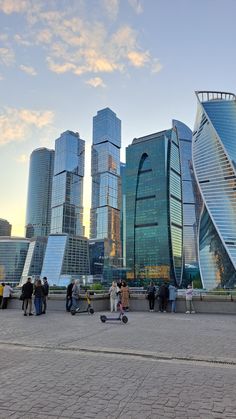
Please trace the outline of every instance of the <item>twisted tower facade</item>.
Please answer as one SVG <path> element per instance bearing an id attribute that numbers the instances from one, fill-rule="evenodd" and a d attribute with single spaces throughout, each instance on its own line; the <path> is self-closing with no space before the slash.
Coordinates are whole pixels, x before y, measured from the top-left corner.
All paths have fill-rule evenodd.
<path id="1" fill-rule="evenodd" d="M 199 221 L 198 236 L 198 246 L 200 267 L 203 284 L 208 289 L 217 287 L 232 287 L 236 282 L 236 162 L 236 97 L 233 93 L 202 91 L 196 92 L 198 103 L 198 107 L 193 137 L 193 165 L 196 178 L 203 200 L 203 205 Z"/>

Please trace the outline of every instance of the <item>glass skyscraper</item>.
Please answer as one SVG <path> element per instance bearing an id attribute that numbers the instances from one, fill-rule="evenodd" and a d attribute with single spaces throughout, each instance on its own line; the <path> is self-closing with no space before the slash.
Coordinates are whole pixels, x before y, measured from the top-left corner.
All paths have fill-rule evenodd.
<path id="1" fill-rule="evenodd" d="M 91 167 L 92 183 L 92 194 L 90 218 L 90 239 L 105 239 L 109 246 L 105 246 L 106 250 L 104 256 L 104 267 L 112 265 L 117 266 L 121 263 L 120 220 L 121 196 L 120 171 L 121 124 L 121 122 L 113 111 L 108 108 L 99 111 L 93 119 L 93 134 L 92 157 Z"/>
<path id="2" fill-rule="evenodd" d="M 71 131 L 66 131 L 55 141 L 55 159 L 52 192 L 52 206 L 51 229 L 51 234 L 60 233 L 67 233 L 71 235 L 84 235 L 83 218 L 83 185 L 84 169 L 85 147 L 85 141 L 80 138 L 79 134 Z"/>
<path id="3" fill-rule="evenodd" d="M 31 238 L 30 241 L 29 246 L 25 262 L 24 267 L 21 278 L 20 285 L 23 285 L 27 280 L 29 276 L 33 278 L 34 280 L 40 278 L 43 262 L 44 257 L 47 243 L 47 237 L 43 237 L 37 236 L 39 237 Z"/>
<path id="4" fill-rule="evenodd" d="M 198 101 L 198 107 L 193 136 L 193 164 L 196 177 L 203 201 L 203 206 L 199 223 L 199 260 L 203 285 L 209 289 L 217 287 L 233 287 L 236 283 L 236 164 L 236 98 L 235 94 L 220 92 L 201 91 L 196 93 Z"/>
<path id="5" fill-rule="evenodd" d="M 184 261 L 183 270 L 183 280 L 185 284 L 190 281 L 199 276 L 199 270 L 197 246 L 197 228 L 201 207 L 201 200 L 200 193 L 198 189 L 193 170 L 192 157 L 192 131 L 183 123 L 177 120 L 173 120 L 172 123 L 173 128 L 176 128 L 179 141 L 180 155 L 181 164 L 182 182 L 183 206 L 183 263 Z"/>
<path id="6" fill-rule="evenodd" d="M 158 281 L 173 281 L 177 284 L 181 284 L 183 261 L 183 224 L 182 201 L 182 188 L 179 143 L 176 128 L 134 139 L 132 143 L 126 150 L 126 253 L 127 277 L 140 285 L 147 281 L 153 280 Z"/>
<path id="7" fill-rule="evenodd" d="M 28 186 L 27 206 L 26 215 L 26 237 L 29 238 L 39 236 L 46 236 L 50 233 L 51 213 L 51 202 L 52 184 L 54 161 L 54 150 L 50 150 L 46 148 L 38 148 L 31 153 L 30 162 Z"/>
<path id="8" fill-rule="evenodd" d="M 12 237 L 0 237 L 0 281 L 4 281 L 9 282 L 13 284 L 18 284 L 20 281 L 28 249 L 29 245 L 29 240 L 24 238 Z"/>

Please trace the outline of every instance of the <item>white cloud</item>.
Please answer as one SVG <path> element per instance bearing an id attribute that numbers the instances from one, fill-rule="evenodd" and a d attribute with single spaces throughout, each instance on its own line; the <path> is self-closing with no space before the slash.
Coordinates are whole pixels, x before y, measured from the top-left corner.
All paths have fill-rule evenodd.
<path id="1" fill-rule="evenodd" d="M 4 12 L 5 14 L 20 13 L 25 12 L 30 6 L 30 2 L 27 0 L 0 0 L 0 11 Z"/>
<path id="2" fill-rule="evenodd" d="M 131 64 L 136 67 L 142 67 L 146 65 L 150 60 L 150 57 L 148 52 L 142 52 L 132 51 L 127 54 L 128 58 L 129 59 Z"/>
<path id="3" fill-rule="evenodd" d="M 102 6 L 105 11 L 107 15 L 111 20 L 115 20 L 117 18 L 119 11 L 119 0 L 101 0 L 101 2 Z"/>
<path id="4" fill-rule="evenodd" d="M 0 139 L 0 146 L 12 142 L 21 142 L 26 140 L 30 137 L 33 128 L 39 130 L 45 127 L 50 126 L 54 118 L 54 113 L 51 111 L 38 111 L 26 109 L 4 108 L 0 114 L 0 130 L 1 134 Z"/>
<path id="5" fill-rule="evenodd" d="M 86 81 L 86 85 L 87 84 L 91 86 L 96 88 L 97 87 L 105 87 L 105 85 L 103 81 L 100 77 L 94 77 L 96 78 L 92 78 Z"/>
<path id="6" fill-rule="evenodd" d="M 134 13 L 141 14 L 143 12 L 143 8 L 140 0 L 128 0 L 128 1 L 130 5 L 133 9 L 136 12 Z"/>
<path id="7" fill-rule="evenodd" d="M 19 66 L 21 70 L 27 74 L 32 76 L 36 76 L 37 74 L 36 70 L 33 67 L 29 66 L 21 65 Z"/>
<path id="8" fill-rule="evenodd" d="M 3 65 L 9 66 L 13 64 L 15 60 L 15 58 L 14 51 L 12 49 L 8 48 L 0 48 L 0 63 L 5 64 Z"/>
<path id="9" fill-rule="evenodd" d="M 162 70 L 163 66 L 162 65 L 158 59 L 154 59 L 153 62 L 151 69 L 152 73 L 158 73 Z"/>

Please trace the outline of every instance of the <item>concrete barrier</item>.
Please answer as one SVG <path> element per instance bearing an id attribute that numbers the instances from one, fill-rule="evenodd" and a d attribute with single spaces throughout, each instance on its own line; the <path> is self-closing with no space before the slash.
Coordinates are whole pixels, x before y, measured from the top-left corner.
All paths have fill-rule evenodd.
<path id="1" fill-rule="evenodd" d="M 229 295 L 206 295 L 202 296 L 197 296 L 193 298 L 193 302 L 196 313 L 235 314 L 236 314 L 236 298 L 235 300 Z M 90 297 L 92 306 L 96 312 L 106 311 L 110 309 L 109 295 L 107 294 L 96 294 Z M 130 299 L 130 306 L 129 304 L 130 311 L 148 311 L 149 308 L 148 301 L 143 294 L 131 294 Z M 59 311 L 65 311 L 65 294 L 50 294 L 48 300 L 48 310 Z M 22 303 L 19 299 L 19 295 L 14 295 L 9 302 L 9 308 L 21 310 Z M 185 298 L 183 297 L 178 297 L 176 301 L 176 311 L 182 313 L 186 311 Z M 80 302 L 81 310 L 87 307 L 87 303 L 84 297 L 82 295 Z M 155 311 L 158 311 L 159 303 L 156 299 L 155 307 Z M 170 311 L 169 304 L 167 311 Z"/>

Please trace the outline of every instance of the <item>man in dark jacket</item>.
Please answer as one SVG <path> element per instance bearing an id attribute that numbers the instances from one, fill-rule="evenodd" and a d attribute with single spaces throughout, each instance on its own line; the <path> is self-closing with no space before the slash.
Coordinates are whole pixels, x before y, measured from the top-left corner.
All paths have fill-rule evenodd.
<path id="1" fill-rule="evenodd" d="M 46 312 L 47 306 L 47 302 L 49 291 L 49 285 L 47 279 L 47 277 L 44 277 L 43 280 L 43 284 L 42 289 L 43 287 L 43 292 L 42 309 L 42 314 L 45 314 Z"/>
<path id="2" fill-rule="evenodd" d="M 69 312 L 70 312 L 70 310 L 72 306 L 72 291 L 74 283 L 73 279 L 67 287 L 66 302 L 66 311 Z"/>
<path id="3" fill-rule="evenodd" d="M 162 284 L 159 289 L 158 293 L 159 299 L 159 311 L 162 312 L 166 312 L 167 308 L 169 293 L 168 287 L 164 284 Z"/>
<path id="4" fill-rule="evenodd" d="M 27 316 L 27 309 L 28 307 L 29 316 L 31 316 L 33 315 L 31 311 L 32 311 L 32 300 L 33 288 L 33 284 L 31 283 L 31 279 L 32 278 L 28 277 L 27 281 L 23 286 L 22 288 L 23 302 L 24 316 Z"/>

